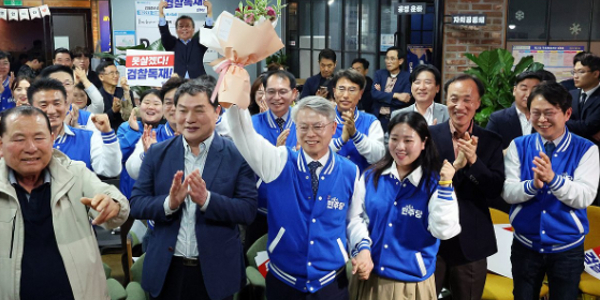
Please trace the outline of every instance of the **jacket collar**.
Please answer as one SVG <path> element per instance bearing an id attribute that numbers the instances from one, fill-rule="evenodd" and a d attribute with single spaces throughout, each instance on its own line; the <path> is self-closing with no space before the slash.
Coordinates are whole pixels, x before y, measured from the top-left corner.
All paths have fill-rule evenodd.
<path id="1" fill-rule="evenodd" d="M 553 141 L 554 142 L 558 141 L 558 144 L 556 145 L 556 149 L 554 153 L 559 154 L 557 153 L 565 152 L 566 150 L 570 145 L 572 138 L 572 136 L 567 127 L 565 125 L 565 133 L 560 137 Z M 548 141 L 541 137 L 540 133 L 536 133 L 537 137 L 536 142 L 536 149 L 539 153 L 539 151 L 545 152 L 544 144 Z"/>
<path id="2" fill-rule="evenodd" d="M 330 148 L 328 153 L 318 161 L 324 166 L 320 174 L 321 175 L 330 175 L 334 169 L 336 161 L 335 154 Z M 308 167 L 309 159 L 307 154 L 301 149 L 297 159 L 297 166 L 300 171 L 304 173 L 308 173 L 309 171 Z M 326 159 L 326 163 L 324 165 L 321 161 Z M 313 162 L 312 158 L 310 161 Z"/>
<path id="3" fill-rule="evenodd" d="M 408 175 L 405 179 L 406 180 L 407 179 L 413 186 L 417 187 L 422 177 L 422 170 L 421 166 L 419 166 Z M 382 175 L 390 175 L 391 178 L 394 178 L 400 181 L 402 181 L 398 173 L 397 168 L 395 161 L 394 161 L 390 167 L 386 169 L 382 172 Z"/>
<path id="4" fill-rule="evenodd" d="M 45 170 L 47 170 L 50 176 L 51 185 L 52 205 L 55 205 L 56 203 L 70 188 L 74 184 L 75 178 L 72 172 L 67 167 L 73 163 L 65 154 L 57 150 L 53 150 L 52 157 L 49 164 Z M 0 160 L 0 190 L 17 199 L 16 193 L 13 186 L 11 184 L 9 174 L 10 168 L 6 165 L 5 160 Z M 79 201 L 79 199 L 71 199 L 71 201 Z"/>
<path id="5" fill-rule="evenodd" d="M 274 129 L 278 129 L 279 128 L 275 120 L 279 118 L 273 114 L 272 111 L 268 110 L 265 113 L 267 117 L 267 121 L 270 128 Z M 287 113 L 282 116 L 282 117 L 285 121 L 283 129 L 288 129 L 292 126 L 293 122 L 291 117 L 292 107 L 290 107 Z"/>

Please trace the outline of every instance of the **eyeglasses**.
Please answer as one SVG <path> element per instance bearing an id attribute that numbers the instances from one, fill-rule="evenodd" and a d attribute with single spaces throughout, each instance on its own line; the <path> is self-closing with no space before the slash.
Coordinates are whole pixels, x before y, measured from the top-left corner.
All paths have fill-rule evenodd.
<path id="1" fill-rule="evenodd" d="M 342 87 L 338 87 L 334 88 L 341 94 L 345 94 L 343 93 L 347 92 L 352 95 L 354 95 L 358 93 L 359 91 L 359 89 L 355 87 L 345 88 L 347 87 L 340 86 Z"/>
<path id="2" fill-rule="evenodd" d="M 538 119 L 542 116 L 544 116 L 545 119 L 550 119 L 554 118 L 557 112 L 554 111 L 542 112 L 535 111 L 530 114 L 532 119 Z"/>
<path id="3" fill-rule="evenodd" d="M 586 73 L 591 73 L 591 71 L 579 70 L 573 70 L 569 72 L 573 75 L 576 75 L 581 76 Z"/>
<path id="4" fill-rule="evenodd" d="M 113 72 L 103 73 L 102 73 L 103 75 L 112 76 L 119 76 L 120 72 L 118 71 L 111 71 Z"/>
<path id="5" fill-rule="evenodd" d="M 327 126 L 333 123 L 333 120 L 332 122 L 326 123 L 327 124 L 318 123 L 310 125 L 311 124 L 300 124 L 297 126 L 298 130 L 302 133 L 308 133 L 309 129 L 313 128 L 312 129 L 313 132 L 319 134 L 323 132 Z"/>
<path id="6" fill-rule="evenodd" d="M 73 85 L 73 82 L 69 81 L 64 81 L 66 82 L 62 82 L 63 87 L 69 87 Z"/>
<path id="7" fill-rule="evenodd" d="M 273 97 L 277 95 L 275 94 L 279 94 L 279 96 L 284 97 L 289 93 L 292 91 L 288 89 L 283 89 L 277 90 L 273 89 L 269 89 L 267 90 L 266 91 L 266 95 L 270 96 L 268 97 Z"/>

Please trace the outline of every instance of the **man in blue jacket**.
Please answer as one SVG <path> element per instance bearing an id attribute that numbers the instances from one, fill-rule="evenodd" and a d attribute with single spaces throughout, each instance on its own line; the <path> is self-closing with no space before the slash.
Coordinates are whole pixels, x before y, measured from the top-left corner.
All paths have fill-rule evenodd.
<path id="1" fill-rule="evenodd" d="M 383 130 L 387 133 L 387 125 L 391 116 L 391 112 L 397 109 L 403 108 L 408 106 L 410 101 L 410 94 L 411 84 L 409 80 L 410 72 L 402 71 L 401 67 L 404 62 L 406 54 L 397 47 L 389 47 L 386 52 L 385 61 L 386 69 L 379 70 L 375 72 L 371 93 L 373 100 L 372 112 L 380 120 Z"/>
<path id="2" fill-rule="evenodd" d="M 194 79 L 202 75 L 206 74 L 203 61 L 204 55 L 208 48 L 199 43 L 199 36 L 195 37 L 195 24 L 193 20 L 190 16 L 184 15 L 179 16 L 175 23 L 177 35 L 177 38 L 171 34 L 165 17 L 164 10 L 167 6 L 167 2 L 163 0 L 159 5 L 159 28 L 161 36 L 161 41 L 166 51 L 174 51 L 175 55 L 175 61 L 174 72 L 183 78 L 189 78 Z M 213 24 L 212 13 L 212 5 L 210 1 L 204 0 L 204 4 L 207 8 L 207 16 L 205 22 L 205 28 L 211 28 Z"/>
<path id="3" fill-rule="evenodd" d="M 596 195 L 599 177 L 598 163 L 599 165 L 598 147 L 591 142 L 570 132 L 565 125 L 572 113 L 571 96 L 563 86 L 554 82 L 543 82 L 529 95 L 528 102 L 532 123 L 537 133 L 517 138 L 510 144 L 505 159 L 506 180 L 503 187 L 502 197 L 512 205 L 510 219 L 514 232 L 511 257 L 515 299 L 531 299 L 538 298 L 542 282 L 547 275 L 553 299 L 577 299 L 580 276 L 584 269 L 584 239 L 589 230 L 586 209 L 592 202 Z"/>

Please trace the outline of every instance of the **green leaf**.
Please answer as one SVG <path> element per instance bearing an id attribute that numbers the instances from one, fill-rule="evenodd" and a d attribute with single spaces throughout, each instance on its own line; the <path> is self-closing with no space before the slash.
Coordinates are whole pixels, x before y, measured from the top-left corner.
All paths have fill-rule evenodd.
<path id="1" fill-rule="evenodd" d="M 165 49 L 162 44 L 161 39 L 158 39 L 149 45 L 145 50 L 161 51 L 165 51 Z"/>
<path id="2" fill-rule="evenodd" d="M 494 105 L 493 101 L 487 93 L 481 98 L 482 103 L 485 107 L 492 106 Z"/>
<path id="3" fill-rule="evenodd" d="M 470 53 L 463 53 L 463 54 L 465 57 L 473 62 L 478 65 L 480 64 L 480 59 L 476 56 Z"/>
<path id="4" fill-rule="evenodd" d="M 131 50 L 145 50 L 146 48 L 144 44 L 139 44 L 141 45 L 129 46 L 122 46 L 116 47 L 117 49 L 122 51 Z"/>
<path id="5" fill-rule="evenodd" d="M 544 68 L 544 64 L 537 62 L 533 62 L 527 69 L 527 71 L 535 72 L 543 69 Z"/>
<path id="6" fill-rule="evenodd" d="M 521 58 L 521 60 L 517 64 L 514 69 L 513 74 L 514 72 L 515 76 L 519 74 L 528 69 L 533 62 L 534 61 L 533 56 L 528 56 Z"/>

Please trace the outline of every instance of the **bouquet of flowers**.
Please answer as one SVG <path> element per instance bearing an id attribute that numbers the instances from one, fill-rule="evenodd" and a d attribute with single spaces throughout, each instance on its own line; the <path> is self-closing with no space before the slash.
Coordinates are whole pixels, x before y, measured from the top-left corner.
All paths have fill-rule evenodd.
<path id="1" fill-rule="evenodd" d="M 284 47 L 274 28 L 282 7 L 279 0 L 275 6 L 268 6 L 269 0 L 257 0 L 253 3 L 248 0 L 245 8 L 240 2 L 240 7 L 235 11 L 235 16 L 228 12 L 222 12 L 217 19 L 212 29 L 200 28 L 200 43 L 210 49 L 218 52 L 222 57 L 210 63 L 219 75 L 217 85 L 210 100 L 214 102 L 218 93 L 219 101 L 226 109 L 234 104 L 242 108 L 247 108 L 250 102 L 250 77 L 244 67 L 261 61 Z"/>
<path id="2" fill-rule="evenodd" d="M 247 0 L 247 5 L 245 6 L 240 2 L 238 7 L 235 11 L 235 17 L 243 21 L 252 26 L 260 24 L 268 20 L 276 26 L 277 19 L 281 14 L 281 9 L 288 5 L 281 5 L 281 0 L 277 0 L 277 4 L 273 6 L 269 6 L 269 0 L 256 0 L 253 4 L 251 1 Z"/>

